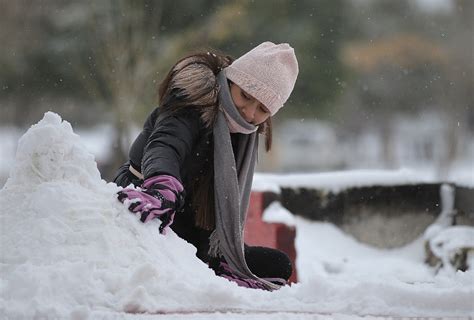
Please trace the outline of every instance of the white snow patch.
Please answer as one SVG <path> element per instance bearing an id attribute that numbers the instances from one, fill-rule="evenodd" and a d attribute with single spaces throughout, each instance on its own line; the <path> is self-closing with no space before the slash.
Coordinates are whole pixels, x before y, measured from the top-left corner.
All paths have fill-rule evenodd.
<path id="1" fill-rule="evenodd" d="M 448 179 L 454 183 L 459 186 L 463 186 L 469 188 L 474 188 L 474 163 L 468 163 L 470 164 L 466 164 L 463 166 L 457 167 L 452 170 L 451 171 L 448 176 Z"/>
<path id="2" fill-rule="evenodd" d="M 296 225 L 295 216 L 284 207 L 282 205 L 279 201 L 274 201 L 264 210 L 262 220 L 268 223 L 281 223 L 291 227 Z"/>
<path id="3" fill-rule="evenodd" d="M 455 254 L 464 249 L 469 250 L 474 254 L 474 228 L 470 226 L 452 226 L 438 231 L 436 235 L 432 236 L 429 240 L 430 249 L 436 257 L 440 258 L 443 263 L 444 268 L 450 271 L 454 272 L 451 267 L 450 261 L 454 258 Z M 469 268 L 474 268 L 474 264 L 469 264 Z"/>
<path id="4" fill-rule="evenodd" d="M 355 313 L 359 314 L 357 310 L 372 310 L 376 309 L 406 312 L 410 310 L 415 312 L 421 306 L 433 308 L 428 314 L 440 316 L 440 310 L 446 310 L 445 316 L 461 316 L 458 307 L 465 310 L 464 316 L 474 316 L 474 311 L 472 303 L 474 296 L 474 271 L 458 272 L 449 274 L 445 273 L 435 275 L 433 270 L 424 263 L 424 241 L 423 237 L 402 248 L 387 250 L 377 249 L 358 242 L 331 224 L 322 222 L 310 222 L 301 218 L 297 218 L 297 237 L 296 242 L 298 255 L 297 260 L 298 275 L 302 284 L 311 283 L 320 290 L 326 289 L 326 300 L 338 299 L 347 303 L 346 308 L 353 308 Z"/>
<path id="5" fill-rule="evenodd" d="M 70 124 L 65 121 L 62 122 L 59 116 L 51 112 L 47 112 L 42 120 L 37 124 L 32 126 L 20 139 L 18 145 L 15 162 L 15 167 L 11 171 L 5 187 L 7 189 L 15 187 L 25 187 L 32 188 L 46 182 L 61 181 L 67 181 L 71 183 L 77 183 L 84 187 L 91 187 L 97 184 L 96 181 L 100 179 L 100 175 L 93 157 L 85 148 L 81 142 L 79 136 L 74 133 Z"/>
<path id="6" fill-rule="evenodd" d="M 252 190 L 261 192 L 270 191 L 280 193 L 281 187 L 294 188 L 300 188 L 321 189 L 336 193 L 349 188 L 372 186 L 376 185 L 381 186 L 388 186 L 408 184 L 427 183 L 435 181 L 433 175 L 428 173 L 422 173 L 408 169 L 401 169 L 397 170 L 358 170 L 322 173 L 300 173 L 280 175 L 260 173 L 255 174 Z"/>

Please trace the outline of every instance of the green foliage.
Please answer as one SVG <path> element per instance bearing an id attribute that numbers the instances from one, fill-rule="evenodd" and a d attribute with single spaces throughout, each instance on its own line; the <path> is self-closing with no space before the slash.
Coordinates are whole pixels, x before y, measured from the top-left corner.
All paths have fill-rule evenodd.
<path id="1" fill-rule="evenodd" d="M 415 105 L 422 107 L 442 98 L 456 97 L 457 104 L 466 105 L 472 81 L 472 45 L 469 52 L 468 39 L 472 40 L 472 1 L 456 0 L 454 12 L 430 14 L 414 10 L 413 1 L 372 0 L 362 1 L 336 0 L 238 0 L 232 1 L 210 0 L 109 0 L 99 1 L 46 0 L 30 2 L 5 1 L 0 4 L 1 18 L 0 34 L 5 53 L 0 56 L 0 68 L 2 92 L 1 101 L 20 101 L 25 110 L 39 108 L 37 102 L 42 96 L 65 97 L 79 101 L 88 109 L 99 114 L 98 110 L 108 110 L 120 121 L 134 117 L 141 119 L 156 103 L 156 87 L 176 60 L 194 50 L 214 48 L 237 57 L 263 41 L 288 42 L 294 47 L 299 61 L 300 73 L 292 96 L 279 116 L 328 118 L 339 112 L 343 113 L 354 103 L 366 112 L 404 108 L 408 112 L 413 112 Z M 369 48 L 383 39 L 395 37 L 399 34 L 414 34 L 423 39 L 429 39 L 435 45 L 450 47 L 451 53 L 444 67 L 430 61 L 407 68 L 402 68 L 389 58 L 369 72 L 350 66 L 342 57 L 345 48 L 353 43 L 365 44 Z M 453 84 L 450 93 L 440 97 L 447 84 Z M 81 109 L 74 117 L 85 114 Z M 127 109 L 133 110 L 132 115 L 126 113 Z M 346 105 L 336 108 L 342 102 Z"/>

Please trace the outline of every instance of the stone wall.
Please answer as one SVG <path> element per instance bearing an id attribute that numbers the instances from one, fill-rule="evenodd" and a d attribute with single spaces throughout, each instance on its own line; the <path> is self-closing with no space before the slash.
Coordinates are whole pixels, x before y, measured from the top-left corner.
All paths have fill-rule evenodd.
<path id="1" fill-rule="evenodd" d="M 278 199 L 292 214 L 304 217 L 311 220 L 331 222 L 361 242 L 382 248 L 393 248 L 402 246 L 411 242 L 421 236 L 426 228 L 433 223 L 440 213 L 442 206 L 440 192 L 441 183 L 427 183 L 423 184 L 388 186 L 378 186 L 351 188 L 335 193 L 322 190 L 303 188 L 282 188 L 281 195 L 266 192 L 265 199 L 266 204 Z M 474 225 L 474 188 L 456 187 L 454 209 L 458 211 L 456 224 Z"/>

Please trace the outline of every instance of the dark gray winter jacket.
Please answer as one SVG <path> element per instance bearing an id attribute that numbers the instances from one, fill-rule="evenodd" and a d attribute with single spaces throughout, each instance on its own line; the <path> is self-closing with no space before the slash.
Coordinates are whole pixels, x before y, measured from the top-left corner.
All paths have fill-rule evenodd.
<path id="1" fill-rule="evenodd" d="M 205 126 L 197 109 L 191 107 L 169 115 L 159 116 L 159 108 L 155 109 L 148 117 L 141 132 L 132 144 L 129 154 L 130 161 L 119 169 L 114 181 L 120 186 L 125 187 L 131 183 L 139 186 L 142 182 L 129 171 L 130 165 L 143 174 L 145 179 L 160 174 L 174 175 L 182 184 L 186 193 L 184 210 L 175 215 L 174 222 L 171 227 L 179 236 L 194 245 L 198 249 L 197 256 L 206 262 L 207 258 L 210 231 L 201 229 L 195 226 L 194 220 L 195 212 L 192 204 L 193 192 L 200 184 L 201 180 L 213 177 L 213 154 L 212 131 Z M 208 190 L 205 194 L 214 190 Z"/>

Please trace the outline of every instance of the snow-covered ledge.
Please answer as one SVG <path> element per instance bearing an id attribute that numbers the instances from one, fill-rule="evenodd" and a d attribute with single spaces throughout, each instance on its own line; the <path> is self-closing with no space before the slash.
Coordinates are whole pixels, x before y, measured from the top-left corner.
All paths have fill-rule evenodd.
<path id="1" fill-rule="evenodd" d="M 363 170 L 317 173 L 283 174 L 269 174 L 259 173 L 255 175 L 252 191 L 266 194 L 265 207 L 274 201 L 279 201 L 284 209 L 294 214 L 312 220 L 332 222 L 362 242 L 385 248 L 400 247 L 420 237 L 428 226 L 433 223 L 440 213 L 442 205 L 441 186 L 447 184 L 454 187 L 454 208 L 458 213 L 456 219 L 458 224 L 474 225 L 474 179 L 464 175 L 463 180 L 442 182 L 431 175 L 408 169 L 398 170 Z"/>
<path id="2" fill-rule="evenodd" d="M 441 181 L 433 176 L 433 174 L 420 172 L 412 169 L 403 168 L 396 170 L 357 170 L 315 173 L 272 174 L 264 173 L 256 173 L 253 182 L 252 190 L 260 192 L 269 192 L 280 193 L 282 188 L 301 188 L 323 190 L 328 192 L 337 193 L 343 190 L 362 187 L 379 186 L 414 185 L 418 184 L 446 182 L 469 188 L 474 188 L 474 169 L 472 176 L 459 177 L 454 181 Z"/>

